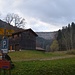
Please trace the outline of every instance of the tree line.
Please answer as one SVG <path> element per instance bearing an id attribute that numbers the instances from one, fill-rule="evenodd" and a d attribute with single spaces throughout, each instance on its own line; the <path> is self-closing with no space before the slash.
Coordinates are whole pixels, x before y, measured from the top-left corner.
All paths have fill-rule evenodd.
<path id="1" fill-rule="evenodd" d="M 62 30 L 58 30 L 57 41 L 58 41 L 59 49 L 60 50 L 70 50 L 75 49 L 75 23 L 73 21 L 70 25 L 69 23 L 68 26 L 64 27 L 62 27 Z"/>

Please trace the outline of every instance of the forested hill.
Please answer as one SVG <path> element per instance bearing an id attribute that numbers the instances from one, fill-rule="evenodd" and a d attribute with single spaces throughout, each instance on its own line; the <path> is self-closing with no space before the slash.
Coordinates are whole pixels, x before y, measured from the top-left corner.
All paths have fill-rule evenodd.
<path id="1" fill-rule="evenodd" d="M 57 32 L 36 32 L 36 33 L 38 36 L 47 40 L 50 40 L 55 38 Z"/>
<path id="2" fill-rule="evenodd" d="M 59 50 L 70 50 L 75 49 L 75 23 L 73 21 L 70 25 L 69 23 L 68 26 L 62 28 L 62 30 L 59 30 L 58 33 L 57 39 L 59 46 Z"/>
<path id="3" fill-rule="evenodd" d="M 75 48 L 75 24 L 73 21 L 70 25 L 69 23 L 68 26 L 62 27 L 61 31 L 60 29 L 56 32 L 37 32 L 38 36 L 39 36 L 37 40 L 38 45 L 48 51 L 48 49 L 51 49 L 51 52 L 53 50 L 54 52 L 54 47 L 56 51 L 56 49 L 61 51 L 62 50 L 74 50 Z M 41 38 L 40 39 L 40 37 L 41 37 Z M 56 38 L 56 39 L 55 40 L 55 38 Z M 52 40 L 53 40 L 53 41 L 52 42 Z"/>
<path id="4" fill-rule="evenodd" d="M 54 39 L 55 39 L 57 32 L 37 32 L 35 33 L 39 36 L 36 38 L 36 46 L 39 47 L 40 47 L 46 50 L 47 51 L 51 50 L 50 49 L 50 46 L 53 40 Z"/>

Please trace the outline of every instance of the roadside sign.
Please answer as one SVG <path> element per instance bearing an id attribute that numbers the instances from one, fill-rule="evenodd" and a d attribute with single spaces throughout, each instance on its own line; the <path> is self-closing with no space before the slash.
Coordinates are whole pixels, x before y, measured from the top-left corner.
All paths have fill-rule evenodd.
<path id="1" fill-rule="evenodd" d="M 10 62 L 5 60 L 0 60 L 0 69 L 10 69 Z"/>
<path id="2" fill-rule="evenodd" d="M 1 49 L 2 53 L 8 53 L 8 39 L 6 38 L 2 40 L 1 45 Z"/>

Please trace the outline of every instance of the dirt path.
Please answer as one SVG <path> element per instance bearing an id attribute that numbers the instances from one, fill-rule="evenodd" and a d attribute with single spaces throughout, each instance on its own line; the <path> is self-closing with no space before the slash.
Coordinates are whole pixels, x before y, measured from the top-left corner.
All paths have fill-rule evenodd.
<path id="1" fill-rule="evenodd" d="M 37 60 L 41 61 L 44 60 L 42 61 L 47 60 L 55 60 L 60 59 L 71 58 L 75 57 L 75 55 L 69 55 L 65 56 L 55 57 L 46 58 L 42 58 L 32 59 L 27 59 L 15 60 L 12 61 L 33 61 Z"/>
<path id="2" fill-rule="evenodd" d="M 67 58 L 71 58 L 75 57 L 75 55 L 70 55 L 66 56 L 62 56 L 58 57 L 53 57 L 46 59 L 39 59 L 42 60 L 54 60 Z"/>

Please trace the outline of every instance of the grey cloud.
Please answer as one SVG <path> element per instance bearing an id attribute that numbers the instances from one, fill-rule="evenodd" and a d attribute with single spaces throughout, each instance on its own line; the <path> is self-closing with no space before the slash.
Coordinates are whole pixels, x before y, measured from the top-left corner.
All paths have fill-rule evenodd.
<path id="1" fill-rule="evenodd" d="M 34 19 L 39 20 L 47 24 L 52 25 L 59 25 L 57 26 L 61 25 L 59 26 L 63 25 L 66 25 L 71 22 L 74 21 L 75 21 L 75 9 L 74 11 L 75 7 L 75 0 L 5 0 L 7 1 L 3 0 L 2 0 L 3 2 L 2 6 L 0 3 L 1 7 L 0 5 L 0 10 L 3 11 L 1 12 L 5 14 L 10 13 L 17 13 L 17 12 L 23 15 L 25 19 L 25 16 L 29 18 L 36 18 Z M 34 26 L 34 24 L 37 25 L 36 23 L 38 22 L 33 22 L 32 20 L 31 25 L 33 25 L 35 30 L 37 29 L 35 27 L 37 26 Z M 41 24 L 38 28 L 40 29 Z M 46 29 L 44 26 L 43 30 Z"/>
<path id="2" fill-rule="evenodd" d="M 75 9 L 74 11 L 75 4 L 75 0 L 27 0 L 29 1 L 26 0 L 26 2 L 24 1 L 20 7 L 21 11 L 23 11 L 23 13 L 29 15 L 27 16 L 31 16 L 37 18 L 41 20 L 49 23 L 53 22 L 54 24 L 54 22 L 57 23 L 64 23 L 65 24 L 69 22 L 74 20 L 75 14 Z"/>

